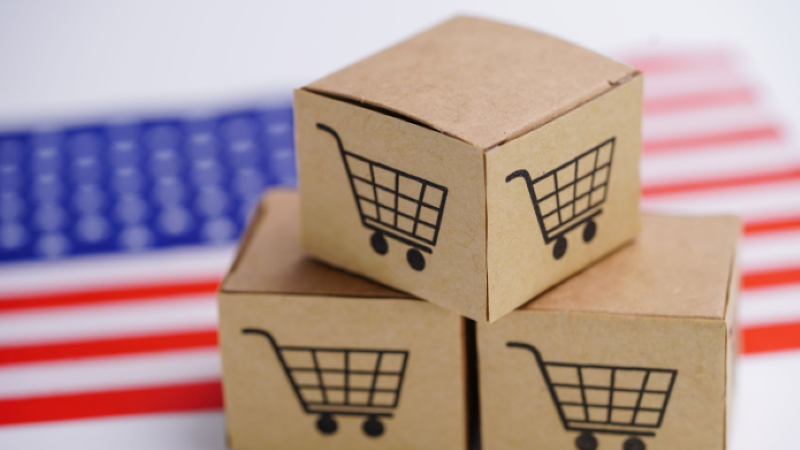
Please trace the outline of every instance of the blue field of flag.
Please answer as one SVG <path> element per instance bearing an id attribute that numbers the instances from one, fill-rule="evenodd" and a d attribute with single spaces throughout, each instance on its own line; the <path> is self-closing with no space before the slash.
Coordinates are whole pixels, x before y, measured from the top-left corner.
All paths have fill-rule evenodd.
<path id="1" fill-rule="evenodd" d="M 204 118 L 149 118 L 127 123 L 93 123 L 45 131 L 24 130 L 0 133 L 0 262 L 61 258 L 73 255 L 116 252 L 135 252 L 174 246 L 223 244 L 235 241 L 246 223 L 248 216 L 263 190 L 271 186 L 296 186 L 296 178 L 291 105 L 286 104 L 267 108 L 231 111 Z"/>

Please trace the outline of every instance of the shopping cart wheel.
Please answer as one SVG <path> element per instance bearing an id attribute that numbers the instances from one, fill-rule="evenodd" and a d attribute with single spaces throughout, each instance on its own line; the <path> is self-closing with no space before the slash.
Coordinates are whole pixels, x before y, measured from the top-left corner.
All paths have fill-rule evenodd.
<path id="1" fill-rule="evenodd" d="M 593 219 L 586 222 L 585 227 L 583 231 L 583 238 L 584 242 L 590 242 L 594 238 L 596 234 L 597 226 Z"/>
<path id="2" fill-rule="evenodd" d="M 598 442 L 596 438 L 589 432 L 582 432 L 575 440 L 576 447 L 580 450 L 596 450 L 598 446 Z"/>
<path id="3" fill-rule="evenodd" d="M 645 450 L 646 447 L 643 441 L 637 437 L 631 437 L 624 442 L 623 449 L 626 450 Z"/>
<path id="4" fill-rule="evenodd" d="M 567 248 L 567 241 L 565 237 L 559 236 L 556 241 L 553 247 L 553 256 L 555 259 L 559 259 L 565 255 Z"/>
<path id="5" fill-rule="evenodd" d="M 323 413 L 325 414 L 321 414 L 316 424 L 319 431 L 324 434 L 329 435 L 335 433 L 337 429 L 337 423 L 331 414 Z"/>
<path id="6" fill-rule="evenodd" d="M 383 255 L 388 252 L 388 243 L 386 239 L 383 234 L 379 231 L 375 231 L 371 238 L 371 243 L 372 247 L 377 254 Z"/>
<path id="7" fill-rule="evenodd" d="M 424 257 L 420 251 L 416 249 L 412 248 L 407 251 L 407 261 L 412 268 L 418 271 L 422 271 L 425 267 L 425 261 Z"/>
<path id="8" fill-rule="evenodd" d="M 369 416 L 367 420 L 364 423 L 362 428 L 365 434 L 371 437 L 377 437 L 382 435 L 384 431 L 384 427 L 377 416 Z"/>

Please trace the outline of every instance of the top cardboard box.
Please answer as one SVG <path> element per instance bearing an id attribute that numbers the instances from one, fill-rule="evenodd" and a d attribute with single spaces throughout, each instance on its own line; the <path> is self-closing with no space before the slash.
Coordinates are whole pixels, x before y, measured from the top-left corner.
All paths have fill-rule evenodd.
<path id="1" fill-rule="evenodd" d="M 413 294 L 480 321 L 495 320 L 633 238 L 639 230 L 639 160 L 641 141 L 642 76 L 632 68 L 558 39 L 529 30 L 477 18 L 458 17 L 296 91 L 295 123 L 300 181 L 302 242 L 305 251 L 318 259 Z"/>

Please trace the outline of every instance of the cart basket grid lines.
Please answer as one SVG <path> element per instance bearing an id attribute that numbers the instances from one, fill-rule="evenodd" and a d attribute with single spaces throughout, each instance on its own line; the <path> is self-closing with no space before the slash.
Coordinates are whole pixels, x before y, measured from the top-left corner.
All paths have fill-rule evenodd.
<path id="1" fill-rule="evenodd" d="M 324 388 L 328 391 L 341 391 L 358 392 L 395 393 L 397 389 L 385 388 L 371 388 L 365 387 L 339 386 L 327 386 Z M 313 384 L 298 384 L 298 388 L 303 389 L 319 389 L 319 385 Z"/>
<path id="2" fill-rule="evenodd" d="M 587 211 L 600 206 L 605 202 L 614 147 L 615 138 L 612 138 L 574 158 L 528 183 L 530 195 L 535 207 L 542 229 L 549 233 L 553 233 L 562 226 L 567 226 Z M 535 186 L 548 180 L 552 180 L 554 187 L 553 191 L 541 196 L 537 194 Z M 593 167 L 587 172 L 579 175 L 579 162 L 587 157 L 593 159 Z M 559 173 L 570 167 L 573 167 L 573 179 L 564 183 L 559 183 Z M 599 151 L 610 143 L 609 159 L 599 164 Z M 543 202 L 554 197 L 555 209 L 550 212 L 542 212 Z M 578 192 L 578 188 L 584 180 L 589 181 L 587 192 Z M 544 222 L 555 213 L 558 217 L 558 221 L 549 226 Z M 604 178 L 598 182 L 596 175 L 607 168 Z M 587 198 L 586 205 L 577 210 L 580 200 Z M 570 208 L 571 212 L 570 216 L 565 218 L 564 208 Z M 562 194 L 566 194 L 566 200 L 562 200 Z"/>
<path id="3" fill-rule="evenodd" d="M 381 363 L 384 353 L 399 355 L 404 366 L 407 353 L 403 352 L 378 350 L 360 350 L 352 353 L 349 349 L 328 349 L 308 348 L 304 350 L 311 354 L 316 367 L 312 369 L 306 368 L 296 369 L 288 365 L 287 369 L 291 375 L 291 379 L 301 393 L 307 406 L 316 405 L 341 405 L 371 407 L 395 407 L 399 399 L 400 380 L 404 375 L 404 369 L 399 371 L 389 371 L 381 370 Z M 323 371 L 316 356 L 321 353 L 332 354 L 340 354 L 346 366 L 351 364 L 350 353 L 375 356 L 374 369 L 357 371 L 344 367 L 339 369 L 327 368 Z M 317 373 L 317 384 L 299 384 L 294 372 L 312 372 Z M 352 375 L 368 375 L 370 385 L 366 387 L 352 386 Z M 377 385 L 378 381 L 381 376 L 393 377 L 397 381 L 397 386 L 392 388 L 382 388 Z M 375 392 L 380 393 L 392 394 L 393 401 L 389 404 L 384 403 L 376 404 L 375 397 Z M 343 379 L 342 384 L 333 384 L 326 382 L 323 374 L 341 374 Z M 340 391 L 344 393 L 344 400 L 336 402 L 331 399 L 330 391 Z M 368 396 L 366 401 L 358 402 L 352 396 L 352 392 L 364 392 Z M 322 397 L 322 402 L 316 402 L 305 396 L 309 393 L 319 391 Z M 291 350 L 295 352 L 302 351 L 298 347 Z"/>
<path id="4" fill-rule="evenodd" d="M 337 132 L 325 124 L 317 124 L 318 128 L 329 133 L 335 138 L 341 154 L 362 224 L 368 229 L 378 229 L 403 242 L 429 252 L 428 248 L 414 242 L 417 241 L 434 247 L 438 239 L 448 188 L 354 153 L 345 149 Z M 368 169 L 359 174 L 358 162 Z M 377 175 L 378 170 L 385 174 L 383 180 Z M 403 188 L 404 183 L 411 186 L 407 192 Z M 423 212 L 428 216 L 428 220 L 422 216 Z M 399 235 L 405 236 L 409 239 L 401 239 Z"/>
<path id="5" fill-rule="evenodd" d="M 389 193 L 396 194 L 398 198 L 403 199 L 414 202 L 418 202 L 427 207 L 433 209 L 439 210 L 442 209 L 438 206 L 422 201 L 415 197 L 410 196 L 398 191 L 397 188 L 393 189 L 380 185 L 375 185 L 376 189 Z M 357 175 L 353 175 L 354 179 L 368 183 L 373 183 L 368 179 L 364 178 Z M 359 195 L 359 198 L 370 202 L 375 203 L 371 198 L 365 197 Z M 409 215 L 410 218 L 414 216 Z"/>
<path id="6" fill-rule="evenodd" d="M 320 368 L 319 371 L 324 374 L 327 373 L 345 373 L 351 375 L 370 375 L 374 374 L 374 370 L 350 370 L 342 369 Z M 288 370 L 295 372 L 317 372 L 313 367 L 309 368 L 305 367 L 293 367 Z M 380 374 L 383 375 L 402 375 L 402 373 L 398 371 L 381 371 Z"/>
<path id="7" fill-rule="evenodd" d="M 270 333 L 259 329 L 248 328 L 241 331 L 246 334 L 258 334 L 267 338 L 273 346 L 277 357 L 300 403 L 307 413 L 330 412 L 335 411 L 320 411 L 314 406 L 339 406 L 358 407 L 364 410 L 363 415 L 376 415 L 377 413 L 368 411 L 375 408 L 383 410 L 397 407 L 407 364 L 408 351 L 398 350 L 339 348 L 292 346 L 279 346 Z M 353 369 L 353 355 L 375 359 L 371 369 Z M 293 367 L 292 360 L 305 355 L 309 357 L 313 366 Z M 353 376 L 368 377 L 369 386 L 354 385 Z M 375 397 L 376 393 L 387 394 L 391 397 L 391 401 L 378 403 Z M 298 373 L 314 374 L 315 382 L 307 378 L 300 382 Z M 388 387 L 377 384 L 385 377 L 392 382 L 393 386 Z M 366 393 L 368 397 L 364 399 L 355 399 L 353 393 Z M 331 394 L 335 392 L 341 392 L 344 396 L 339 400 L 334 400 Z M 387 368 L 385 355 L 392 355 L 391 368 Z M 341 367 L 324 367 L 332 361 L 341 363 Z M 325 379 L 332 375 L 340 375 L 335 383 Z M 336 411 L 336 414 L 360 414 L 355 412 Z M 320 399 L 311 398 L 313 392 L 319 392 Z M 324 357 L 328 359 L 327 363 L 320 360 Z M 384 413 L 378 415 L 389 416 L 392 414 Z"/>
<path id="8" fill-rule="evenodd" d="M 527 170 L 519 170 L 506 177 L 506 183 L 519 176 L 524 178 L 544 240 L 549 243 L 597 215 L 607 196 L 614 150 L 616 139 L 613 137 L 607 140 L 537 178 L 532 178 Z"/>
<path id="9" fill-rule="evenodd" d="M 435 223 L 426 222 L 426 221 L 413 215 L 400 211 L 393 212 L 395 221 L 396 221 L 397 217 L 404 217 L 410 220 L 415 221 L 420 224 L 426 225 L 432 228 L 436 227 Z M 359 195 L 357 198 L 360 201 L 366 202 L 375 207 L 379 210 L 382 205 L 367 197 L 363 197 Z M 427 207 L 438 212 L 438 208 L 433 207 L 423 203 L 422 205 Z M 381 225 L 386 226 L 379 218 L 376 222 Z"/>
<path id="10" fill-rule="evenodd" d="M 655 435 L 650 430 L 660 428 L 670 398 L 678 370 L 668 369 L 554 362 L 544 361 L 536 348 L 528 344 L 513 342 L 509 342 L 507 346 L 526 349 L 533 353 L 563 425 L 566 430 L 639 435 Z M 588 373 L 603 377 L 607 375 L 608 385 L 584 382 Z M 558 376 L 574 376 L 577 382 L 557 382 L 552 379 Z M 592 425 L 603 425 L 609 428 L 587 428 Z M 659 387 L 649 387 L 653 379 Z M 592 394 L 596 396 L 592 401 L 588 397 Z M 647 417 L 643 419 L 641 413 L 646 413 Z M 649 403 L 644 405 L 645 397 Z M 619 386 L 624 382 L 627 386 Z"/>
<path id="11" fill-rule="evenodd" d="M 353 194 L 357 200 L 358 207 L 362 222 L 366 225 L 370 220 L 393 231 L 434 246 L 437 241 L 446 196 L 447 188 L 420 178 L 409 175 L 398 171 L 385 165 L 345 151 L 345 166 L 352 183 Z M 350 163 L 347 158 L 352 157 L 369 164 L 371 180 L 354 174 Z M 402 178 L 414 180 L 420 184 L 418 197 L 414 197 L 400 191 L 399 185 Z M 375 178 L 375 166 L 393 174 L 395 181 L 393 187 L 384 186 L 378 183 Z M 440 191 L 441 202 L 438 206 L 425 201 L 425 193 L 431 187 Z M 359 193 L 354 180 L 362 181 L 372 189 L 372 199 Z M 436 223 L 431 223 L 423 220 L 420 216 L 423 206 L 429 209 L 435 214 Z M 399 203 L 400 198 L 409 202 L 413 205 L 414 214 L 410 214 L 401 210 Z M 411 229 L 404 228 L 398 225 L 398 216 L 408 218 L 411 222 Z M 419 232 L 420 223 L 431 228 L 432 235 L 427 236 Z M 388 193 L 391 198 L 389 205 L 380 201 L 380 193 Z M 373 207 L 374 214 L 364 208 L 363 200 Z"/>

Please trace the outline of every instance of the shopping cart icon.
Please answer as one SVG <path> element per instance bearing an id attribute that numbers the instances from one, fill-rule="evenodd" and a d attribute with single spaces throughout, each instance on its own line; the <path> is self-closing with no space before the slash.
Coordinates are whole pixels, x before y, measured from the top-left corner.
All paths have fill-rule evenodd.
<path id="1" fill-rule="evenodd" d="M 411 247 L 407 252 L 406 257 L 408 264 L 418 272 L 425 268 L 425 259 L 421 252 L 430 254 L 438 239 L 448 188 L 363 157 L 346 150 L 337 132 L 327 125 L 318 123 L 317 128 L 331 134 L 335 139 L 342 157 L 363 226 L 373 231 L 371 238 L 371 245 L 376 254 L 385 255 L 389 249 L 386 236 Z"/>
<path id="2" fill-rule="evenodd" d="M 539 225 L 546 245 L 556 241 L 552 251 L 555 259 L 559 259 L 566 253 L 567 245 L 565 234 L 585 224 L 582 236 L 584 241 L 588 243 L 595 237 L 597 226 L 594 218 L 602 212 L 601 206 L 605 201 L 607 193 L 615 141 L 613 137 L 538 178 L 532 179 L 528 171 L 523 169 L 511 173 L 506 179 L 507 183 L 516 178 L 524 177 Z"/>
<path id="3" fill-rule="evenodd" d="M 261 335 L 270 342 L 305 413 L 319 415 L 316 426 L 321 433 L 328 435 L 335 433 L 338 427 L 335 415 L 367 417 L 361 429 L 368 437 L 380 437 L 385 429 L 380 418 L 390 418 L 397 407 L 404 378 L 409 351 L 366 349 L 287 346 L 279 346 L 273 336 L 265 330 L 245 327 L 241 333 Z"/>
<path id="4" fill-rule="evenodd" d="M 544 361 L 539 351 L 533 345 L 517 342 L 507 342 L 508 347 L 526 349 L 533 353 L 549 390 L 565 430 L 580 432 L 574 443 L 579 450 L 594 450 L 598 448 L 598 442 L 593 433 L 604 433 L 631 436 L 624 442 L 623 450 L 646 450 L 641 437 L 655 437 L 654 430 L 660 427 L 677 375 L 677 370 L 651 368 L 579 364 Z"/>

